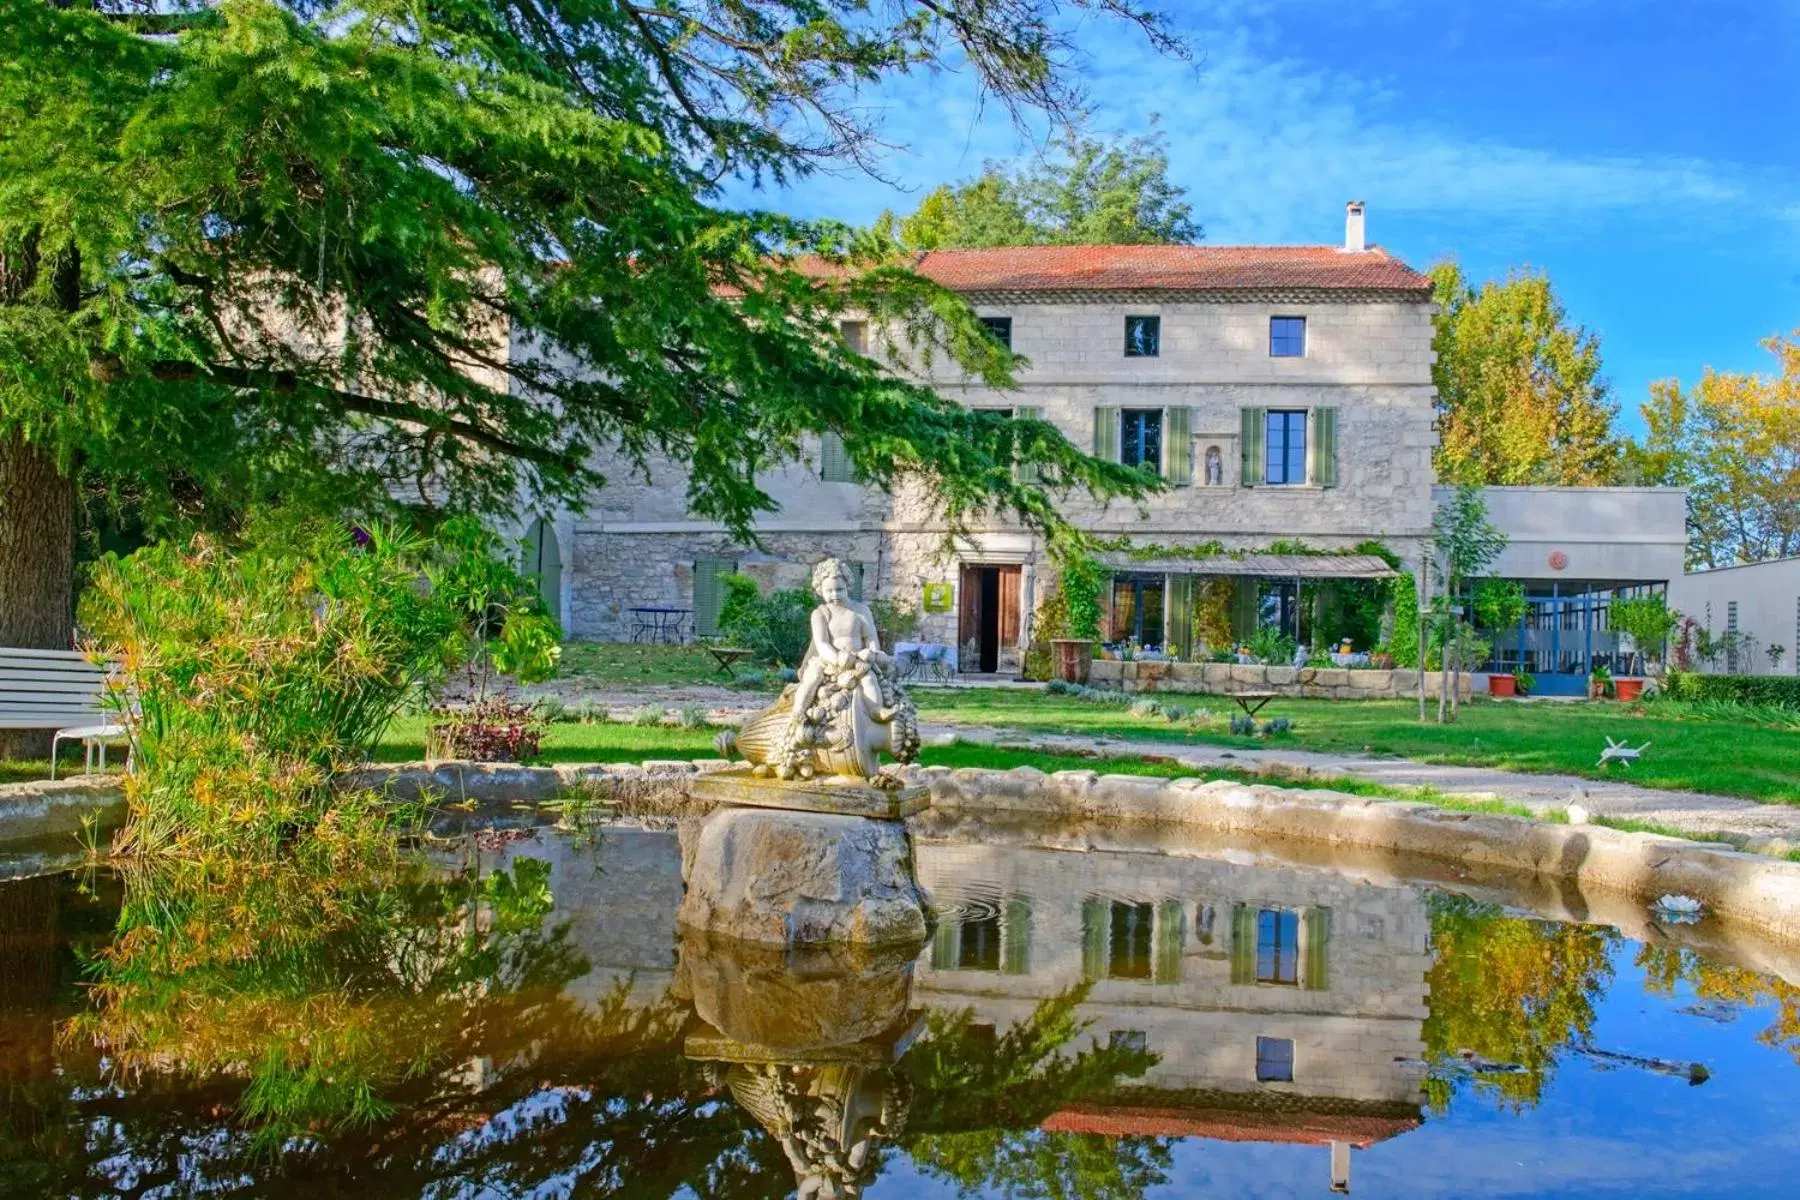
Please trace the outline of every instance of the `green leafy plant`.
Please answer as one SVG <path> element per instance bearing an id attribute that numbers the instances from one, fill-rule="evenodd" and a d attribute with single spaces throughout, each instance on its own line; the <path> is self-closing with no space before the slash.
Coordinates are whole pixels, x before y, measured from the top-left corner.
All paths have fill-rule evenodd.
<path id="1" fill-rule="evenodd" d="M 267 511 L 256 515 L 231 539 L 204 534 L 100 560 L 81 608 L 93 650 L 119 662 L 120 680 L 111 698 L 134 744 L 135 769 L 126 782 L 130 818 L 116 848 L 128 852 L 223 848 L 251 855 L 273 855 L 311 831 L 380 822 L 380 804 L 365 794 L 332 786 L 339 774 L 362 763 L 401 708 L 426 692 L 474 648 L 466 594 L 456 581 L 482 571 L 465 559 L 481 550 L 463 540 L 438 543 L 393 529 L 358 530 L 326 518 Z"/>
<path id="2" fill-rule="evenodd" d="M 921 626 L 922 615 L 917 607 L 884 597 L 878 597 L 868 602 L 868 607 L 875 624 L 882 648 L 891 653 L 895 643 L 912 639 Z"/>
<path id="3" fill-rule="evenodd" d="M 1528 610 L 1528 602 L 1523 585 L 1516 580 L 1485 578 L 1476 582 L 1474 594 L 1474 603 L 1476 622 L 1480 628 L 1498 632 L 1515 628 Z"/>
<path id="4" fill-rule="evenodd" d="M 1786 651 L 1786 647 L 1778 643 L 1772 643 L 1764 649 L 1770 663 L 1771 671 L 1779 671 L 1781 663 Z"/>
<path id="5" fill-rule="evenodd" d="M 1258 629 L 1248 642 L 1250 654 L 1260 663 L 1285 667 L 1291 663 L 1298 645 L 1292 636 L 1273 626 L 1266 626 Z"/>
<path id="6" fill-rule="evenodd" d="M 1522 696 L 1527 695 L 1534 689 L 1537 681 L 1535 675 L 1523 670 L 1516 670 L 1512 675 L 1517 693 Z"/>
<path id="7" fill-rule="evenodd" d="M 1609 606 L 1609 623 L 1613 629 L 1631 636 L 1637 653 L 1652 663 L 1661 663 L 1670 636 L 1682 621 L 1682 614 L 1668 606 L 1665 596 L 1657 593 L 1613 600 Z"/>
<path id="8" fill-rule="evenodd" d="M 820 601 L 809 588 L 777 590 L 765 594 L 755 579 L 741 573 L 720 576 L 726 592 L 718 617 L 720 630 L 734 643 L 753 651 L 759 661 L 776 666 L 796 667 L 802 661 L 811 639 L 810 614 Z"/>
<path id="9" fill-rule="evenodd" d="M 1060 589 L 1064 597 L 1068 618 L 1069 638 L 1099 640 L 1103 613 L 1102 600 L 1109 572 L 1085 553 L 1071 551 L 1062 556 L 1060 566 Z"/>
<path id="10" fill-rule="evenodd" d="M 1667 699 L 1678 701 L 1725 701 L 1749 705 L 1776 705 L 1800 707 L 1800 677 L 1792 676 L 1758 675 L 1752 676 L 1703 674 L 1681 671 L 1670 671 L 1664 681 L 1663 694 Z"/>

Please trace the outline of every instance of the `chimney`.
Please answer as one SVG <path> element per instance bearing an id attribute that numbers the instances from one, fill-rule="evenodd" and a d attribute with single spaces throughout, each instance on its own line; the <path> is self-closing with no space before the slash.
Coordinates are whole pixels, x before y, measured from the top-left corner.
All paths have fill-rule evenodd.
<path id="1" fill-rule="evenodd" d="M 1366 248 L 1364 222 L 1364 203 L 1360 201 L 1349 201 L 1346 206 L 1346 219 L 1344 252 L 1363 252 Z"/>

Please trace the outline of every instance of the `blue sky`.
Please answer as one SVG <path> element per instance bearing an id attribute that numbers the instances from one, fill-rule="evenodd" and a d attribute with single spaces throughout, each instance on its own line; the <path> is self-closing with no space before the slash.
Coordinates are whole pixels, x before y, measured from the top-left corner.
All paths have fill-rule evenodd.
<path id="1" fill-rule="evenodd" d="M 1697 376 L 1703 366 L 1764 370 L 1759 340 L 1800 320 L 1800 0 L 1652 2 L 1629 0 L 1335 0 L 1272 0 L 1199 5 L 1160 0 L 1201 51 L 1192 65 L 1158 57 L 1123 26 L 1089 19 L 1076 31 L 1098 132 L 1145 132 L 1159 113 L 1173 165 L 1211 244 L 1337 242 L 1345 199 L 1367 201 L 1370 238 L 1419 267 L 1452 255 L 1479 279 L 1523 263 L 1549 271 L 1574 318 L 1600 334 L 1608 372 L 1630 429 L 1650 379 Z M 1040 150 L 993 104 L 984 108 L 966 78 L 942 75 L 903 80 L 863 99 L 893 144 L 883 169 L 907 191 L 855 174 L 815 177 L 783 192 L 733 195 L 737 202 L 864 222 L 886 207 L 909 209 L 926 188 L 975 173 L 986 159 L 1012 160 Z"/>

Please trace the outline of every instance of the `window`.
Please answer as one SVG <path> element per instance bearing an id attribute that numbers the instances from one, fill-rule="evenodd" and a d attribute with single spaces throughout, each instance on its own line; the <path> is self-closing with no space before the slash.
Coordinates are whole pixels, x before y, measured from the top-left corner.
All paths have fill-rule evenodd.
<path id="1" fill-rule="evenodd" d="M 1260 983 L 1297 985 L 1299 981 L 1299 915 L 1293 911 L 1264 909 L 1258 915 L 1256 950 L 1256 980 Z"/>
<path id="2" fill-rule="evenodd" d="M 977 918 L 964 918 L 961 923 L 959 951 L 957 961 L 957 969 L 997 972 L 1001 964 L 1001 930 L 1000 917 L 997 912 Z"/>
<path id="3" fill-rule="evenodd" d="M 1154 924 L 1154 907 L 1147 903 L 1125 903 L 1116 901 L 1111 904 L 1108 977 L 1123 979 L 1151 979 L 1153 972 L 1152 955 Z"/>
<path id="4" fill-rule="evenodd" d="M 1729 601 L 1727 605 L 1727 632 L 1735 634 L 1739 629 L 1739 606 L 1737 601 Z"/>
<path id="5" fill-rule="evenodd" d="M 1010 350 L 1012 346 L 1012 319 L 1008 317 L 982 317 L 981 321 L 991 336 L 1002 345 Z"/>
<path id="6" fill-rule="evenodd" d="M 1272 485 L 1298 485 L 1306 483 L 1306 435 L 1307 413 L 1303 411 L 1270 410 L 1266 415 L 1266 457 L 1264 474 L 1266 483 Z"/>
<path id="7" fill-rule="evenodd" d="M 1142 467 L 1159 474 L 1162 456 L 1163 409 L 1123 409 L 1120 414 L 1121 428 L 1120 462 L 1125 465 Z"/>
<path id="8" fill-rule="evenodd" d="M 1256 1038 L 1256 1078 L 1258 1082 L 1293 1082 L 1294 1043 L 1292 1039 L 1261 1037 Z"/>
<path id="9" fill-rule="evenodd" d="M 1276 316 L 1270 318 L 1270 357 L 1303 357 L 1305 353 L 1305 339 L 1306 321 L 1304 317 L 1290 317 Z"/>
<path id="10" fill-rule="evenodd" d="M 1124 353 L 1126 357 L 1155 357 L 1159 355 L 1160 343 L 1160 316 L 1126 316 L 1125 321 L 1125 338 Z"/>
<path id="11" fill-rule="evenodd" d="M 855 473 L 840 434 L 827 431 L 821 438 L 820 477 L 823 482 L 848 483 L 855 482 Z"/>
<path id="12" fill-rule="evenodd" d="M 846 348 L 857 354 L 867 354 L 867 323 L 859 320 L 844 320 L 839 323 L 840 336 Z"/>
<path id="13" fill-rule="evenodd" d="M 1160 646 L 1164 639 L 1164 602 L 1166 578 L 1163 574 L 1128 574 L 1114 577 L 1112 596 L 1112 615 L 1109 641 L 1135 640 L 1140 646 Z"/>

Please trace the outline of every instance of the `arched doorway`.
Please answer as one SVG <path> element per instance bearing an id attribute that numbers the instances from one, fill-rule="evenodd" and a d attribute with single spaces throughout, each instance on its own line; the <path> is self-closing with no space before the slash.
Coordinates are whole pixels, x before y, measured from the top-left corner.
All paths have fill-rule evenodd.
<path id="1" fill-rule="evenodd" d="M 560 618 L 561 605 L 562 561 L 558 542 L 553 525 L 543 517 L 531 522 L 526 534 L 521 569 L 524 574 L 536 579 L 546 612 Z"/>

